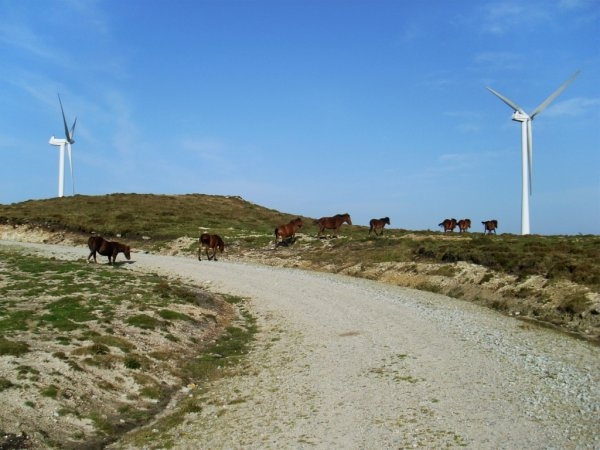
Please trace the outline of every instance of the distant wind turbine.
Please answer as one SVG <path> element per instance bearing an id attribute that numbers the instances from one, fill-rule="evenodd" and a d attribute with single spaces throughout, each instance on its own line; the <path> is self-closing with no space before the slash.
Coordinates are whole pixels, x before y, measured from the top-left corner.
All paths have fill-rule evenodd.
<path id="1" fill-rule="evenodd" d="M 577 71 L 542 103 L 529 115 L 517 104 L 489 87 L 486 88 L 514 110 L 512 120 L 521 122 L 522 170 L 522 191 L 521 234 L 524 235 L 530 234 L 529 196 L 531 195 L 532 161 L 532 155 L 533 151 L 532 142 L 532 123 L 533 119 L 553 102 L 579 74 L 581 71 Z"/>
<path id="2" fill-rule="evenodd" d="M 67 147 L 73 193 L 75 192 L 73 175 L 72 156 L 72 150 L 71 145 L 75 143 L 74 138 L 74 131 L 77 119 L 76 117 L 70 130 L 69 130 L 65 116 L 63 107 L 59 94 L 58 97 L 61 109 L 64 127 L 65 137 L 64 139 L 58 139 L 52 136 L 49 141 L 49 145 L 59 146 L 59 168 L 58 191 L 58 197 L 64 197 L 64 155 L 65 147 Z"/>

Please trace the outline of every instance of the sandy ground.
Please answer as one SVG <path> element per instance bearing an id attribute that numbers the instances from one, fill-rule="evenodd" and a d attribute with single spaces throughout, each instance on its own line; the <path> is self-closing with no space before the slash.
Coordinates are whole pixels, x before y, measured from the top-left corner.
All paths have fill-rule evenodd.
<path id="1" fill-rule="evenodd" d="M 528 324 L 469 303 L 437 295 L 349 277 L 229 261 L 207 262 L 184 257 L 162 256 L 138 253 L 129 269 L 173 275 L 187 281 L 211 286 L 214 291 L 247 297 L 261 330 L 247 364 L 233 377 L 216 381 L 209 389 L 201 412 L 190 413 L 183 424 L 160 432 L 161 438 L 147 448 L 161 448 L 169 438 L 177 449 L 341 448 L 345 449 L 418 448 L 529 448 L 600 449 L 600 348 L 589 343 Z M 84 248 L 22 244 L 60 258 L 84 258 L 88 254 Z M 134 448 L 125 439 L 111 448 Z"/>

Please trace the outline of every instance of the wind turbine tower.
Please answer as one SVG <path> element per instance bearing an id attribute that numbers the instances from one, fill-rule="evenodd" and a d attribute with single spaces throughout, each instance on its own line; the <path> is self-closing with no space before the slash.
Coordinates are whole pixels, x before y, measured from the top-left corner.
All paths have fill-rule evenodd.
<path id="1" fill-rule="evenodd" d="M 494 90 L 488 87 L 486 88 L 515 111 L 511 119 L 521 123 L 522 170 L 522 196 L 521 227 L 521 234 L 524 235 L 530 234 L 529 196 L 531 195 L 532 161 L 532 155 L 533 151 L 532 142 L 532 122 L 535 117 L 550 105 L 580 73 L 577 71 L 545 100 L 529 115 L 516 103 Z"/>
<path id="2" fill-rule="evenodd" d="M 72 150 L 71 145 L 75 143 L 74 138 L 74 131 L 77 119 L 75 119 L 70 130 L 69 130 L 65 116 L 64 111 L 60 97 L 58 94 L 58 97 L 61 109 L 65 134 L 65 138 L 59 139 L 53 135 L 49 141 L 49 145 L 59 146 L 59 166 L 58 189 L 58 197 L 64 197 L 64 159 L 65 147 L 67 148 L 70 170 L 71 179 L 73 187 L 73 194 L 74 192 L 73 167 L 72 166 Z"/>

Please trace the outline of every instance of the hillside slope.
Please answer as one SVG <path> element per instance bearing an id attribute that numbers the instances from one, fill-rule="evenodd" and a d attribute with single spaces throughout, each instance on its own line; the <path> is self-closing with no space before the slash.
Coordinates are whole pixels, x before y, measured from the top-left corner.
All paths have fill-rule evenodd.
<path id="1" fill-rule="evenodd" d="M 0 236 L 4 239 L 84 245 L 90 233 L 102 234 L 109 238 L 124 241 L 139 250 L 165 254 L 193 255 L 197 250 L 197 236 L 205 230 L 220 234 L 226 241 L 226 258 L 261 262 L 266 264 L 340 273 L 441 293 L 490 307 L 514 316 L 553 326 L 600 342 L 600 249 L 600 236 L 543 236 L 485 235 L 475 232 L 458 234 L 390 228 L 380 237 L 369 236 L 366 227 L 343 225 L 338 239 L 316 239 L 317 230 L 312 218 L 303 217 L 304 223 L 294 244 L 286 247 L 274 245 L 273 227 L 297 216 L 256 205 L 239 197 L 196 194 L 183 195 L 113 194 L 104 196 L 75 196 L 0 206 Z"/>
<path id="2" fill-rule="evenodd" d="M 172 276 L 192 285 L 209 285 L 212 291 L 244 298 L 259 330 L 250 352 L 226 378 L 185 386 L 174 384 L 185 397 L 184 410 L 171 402 L 162 418 L 114 443 L 110 449 L 160 448 L 279 448 L 291 446 L 321 448 L 404 448 L 412 447 L 445 448 L 598 448 L 597 417 L 600 400 L 598 347 L 523 323 L 469 303 L 434 294 L 350 277 L 223 260 L 199 262 L 192 257 L 137 253 L 131 263 L 112 268 L 90 264 L 92 270 Z M 21 247 L 71 263 L 84 260 L 87 252 L 83 247 L 25 244 Z M 72 414 L 63 411 L 54 418 L 59 425 L 67 422 Z"/>

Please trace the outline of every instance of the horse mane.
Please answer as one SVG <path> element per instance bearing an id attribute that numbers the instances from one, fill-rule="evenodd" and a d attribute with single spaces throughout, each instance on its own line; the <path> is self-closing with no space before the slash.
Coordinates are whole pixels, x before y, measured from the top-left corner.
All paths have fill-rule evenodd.
<path id="1" fill-rule="evenodd" d="M 111 244 L 119 250 L 122 251 L 130 251 L 130 246 L 116 241 L 109 241 Z"/>

